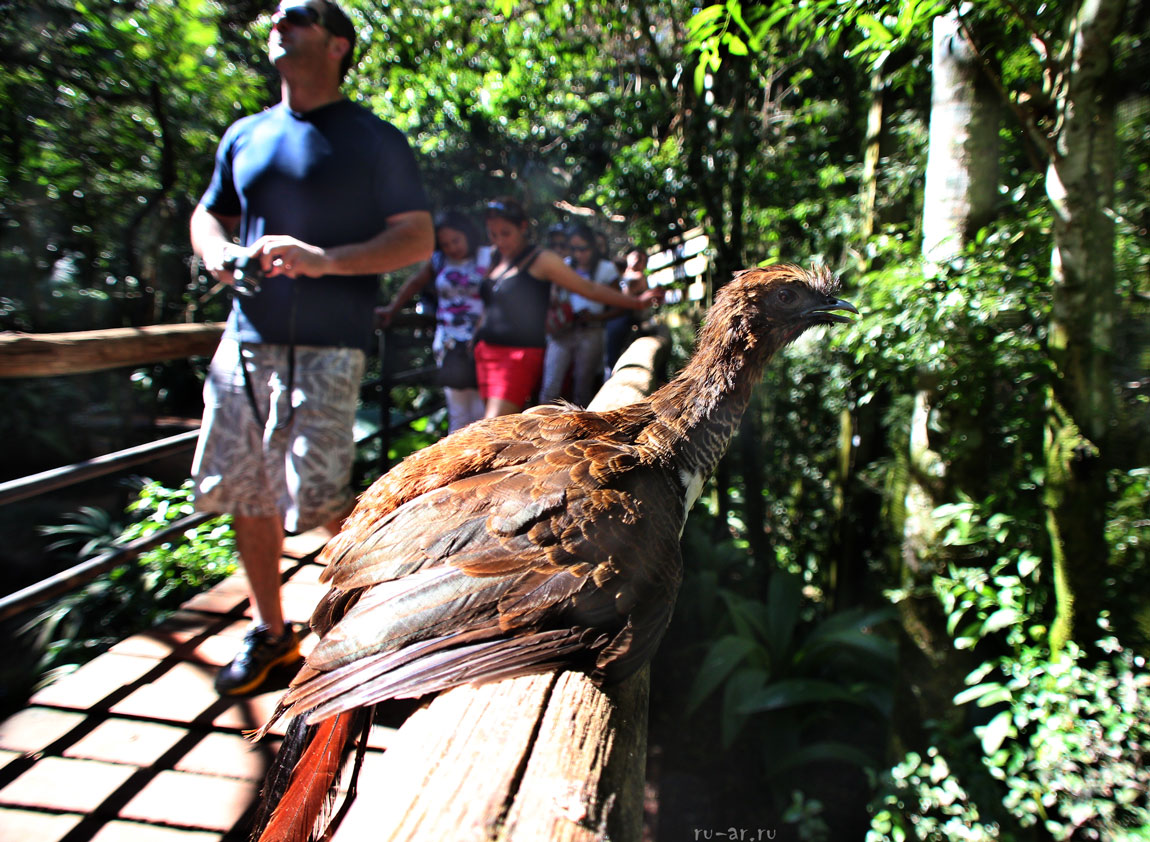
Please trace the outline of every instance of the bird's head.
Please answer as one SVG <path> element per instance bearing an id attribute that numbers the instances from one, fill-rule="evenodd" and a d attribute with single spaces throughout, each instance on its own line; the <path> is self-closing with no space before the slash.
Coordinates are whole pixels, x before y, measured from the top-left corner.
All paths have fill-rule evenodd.
<path id="1" fill-rule="evenodd" d="M 836 276 L 823 266 L 808 270 L 792 265 L 777 265 L 768 267 L 742 270 L 719 292 L 708 316 L 704 337 L 709 331 L 721 332 L 722 336 L 712 336 L 716 346 L 748 350 L 757 349 L 772 353 L 795 339 L 811 327 L 851 321 L 842 312 L 859 313 L 852 304 L 837 297 L 839 282 Z"/>
<path id="2" fill-rule="evenodd" d="M 651 397 L 651 404 L 669 428 L 683 430 L 693 428 L 705 419 L 711 423 L 709 456 L 703 462 L 721 452 L 733 431 L 767 362 L 775 353 L 813 326 L 849 322 L 843 312 L 857 313 L 856 307 L 836 296 L 840 285 L 835 275 L 823 267 L 808 271 L 794 265 L 780 265 L 744 270 L 718 292 L 701 328 L 696 350 L 678 377 Z"/>
<path id="3" fill-rule="evenodd" d="M 741 271 L 723 292 L 745 299 L 760 314 L 759 327 L 785 331 L 789 342 L 803 331 L 813 326 L 849 322 L 849 318 L 838 311 L 858 313 L 857 309 L 850 303 L 837 297 L 840 281 L 829 269 L 820 266 L 809 271 L 793 265 L 779 265 Z"/>

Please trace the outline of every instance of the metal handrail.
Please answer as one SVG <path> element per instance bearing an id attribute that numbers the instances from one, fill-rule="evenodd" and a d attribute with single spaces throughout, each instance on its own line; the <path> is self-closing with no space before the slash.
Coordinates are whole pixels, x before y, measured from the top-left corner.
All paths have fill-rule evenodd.
<path id="1" fill-rule="evenodd" d="M 6 596 L 0 598 L 0 621 L 7 619 L 38 603 L 67 592 L 134 558 L 143 552 L 167 542 L 185 531 L 219 515 L 215 513 L 198 512 L 184 517 L 157 532 L 88 560 Z"/>
<path id="2" fill-rule="evenodd" d="M 158 532 L 102 554 L 0 598 L 0 622 L 37 604 L 77 588 L 138 556 L 142 552 L 178 538 L 188 530 L 218 516 L 219 513 L 198 512 L 173 522 Z M 24 477 L 0 483 L 0 505 L 18 501 L 84 481 L 114 473 L 122 469 L 194 448 L 199 434 L 198 428 L 159 440 Z M 364 392 L 377 388 L 380 394 L 381 426 L 357 440 L 358 445 L 376 438 L 381 438 L 381 470 L 385 470 L 391 434 L 442 408 L 442 402 L 434 402 L 423 410 L 394 421 L 390 417 L 391 408 L 389 391 L 392 386 L 420 383 L 436 371 L 432 364 L 393 373 L 384 368 L 383 376 L 378 380 L 360 385 Z M 380 334 L 380 356 L 386 353 L 386 335 L 389 331 Z M 417 325 L 423 323 L 417 318 L 408 320 Z"/>
<path id="3" fill-rule="evenodd" d="M 45 471 L 22 478 L 0 483 L 0 506 L 74 484 L 86 480 L 113 473 L 124 468 L 193 448 L 199 433 L 198 428 L 146 444 L 107 454 L 74 464 Z"/>
<path id="4" fill-rule="evenodd" d="M 142 552 L 179 537 L 185 532 L 219 515 L 219 513 L 197 512 L 174 521 L 162 530 L 89 560 L 0 598 L 0 622 L 20 613 L 35 605 L 79 587 L 101 575 L 135 558 Z M 387 430 L 381 429 L 369 433 L 357 440 L 357 444 L 362 444 L 372 439 L 393 433 L 441 408 L 442 403 L 433 403 L 426 411 L 410 415 L 390 424 Z"/>

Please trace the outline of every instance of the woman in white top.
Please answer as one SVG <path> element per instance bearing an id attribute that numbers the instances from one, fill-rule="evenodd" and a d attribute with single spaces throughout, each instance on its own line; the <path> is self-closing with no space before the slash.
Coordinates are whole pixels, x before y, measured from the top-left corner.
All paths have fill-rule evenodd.
<path id="1" fill-rule="evenodd" d="M 615 313 L 605 305 L 576 294 L 569 294 L 570 318 L 548 332 L 540 401 L 544 403 L 552 402 L 568 394 L 575 405 L 584 407 L 591 401 L 599 385 L 603 367 L 604 331 L 605 320 Z M 587 226 L 577 225 L 568 231 L 571 267 L 583 278 L 610 288 L 616 287 L 619 276 L 618 267 L 597 250 L 595 235 Z M 570 373 L 571 385 L 569 393 L 564 388 Z M 562 300 L 555 305 L 562 306 Z"/>

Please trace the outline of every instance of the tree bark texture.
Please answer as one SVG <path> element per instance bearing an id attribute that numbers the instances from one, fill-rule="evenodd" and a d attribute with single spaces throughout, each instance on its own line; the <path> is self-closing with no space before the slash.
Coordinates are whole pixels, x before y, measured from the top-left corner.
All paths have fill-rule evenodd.
<path id="1" fill-rule="evenodd" d="M 973 233 L 989 221 L 996 202 L 999 110 L 994 89 L 986 82 L 974 51 L 961 31 L 954 13 L 933 20 L 932 97 L 923 217 L 923 256 L 929 265 L 956 262 Z M 903 664 L 914 665 L 907 678 L 927 718 L 947 709 L 965 671 L 955 662 L 960 656 L 951 644 L 942 607 L 933 592 L 933 579 L 945 562 L 933 509 L 952 498 L 956 481 L 969 472 L 948 464 L 931 439 L 943 427 L 942 435 L 961 436 L 957 418 L 939 419 L 940 383 L 948 379 L 937 372 L 921 371 L 918 378 L 910 424 L 902 544 L 902 586 L 906 595 L 898 608 L 905 633 Z"/>
<path id="2" fill-rule="evenodd" d="M 1125 0 L 1089 0 L 1079 4 L 1070 18 L 1056 100 L 1058 126 L 1047 171 L 1046 188 L 1053 216 L 1054 245 L 1052 258 L 1053 300 L 1048 346 L 1056 377 L 1048 398 L 1045 503 L 1055 571 L 1057 613 L 1051 632 L 1051 648 L 1059 650 L 1067 641 L 1089 633 L 1101 607 L 1101 590 L 1108 554 L 1104 535 L 1107 453 L 1115 405 L 1112 342 L 1117 304 L 1114 269 L 1114 224 L 1111 217 L 1116 163 L 1115 104 L 1111 89 L 1112 45 L 1124 18 Z"/>

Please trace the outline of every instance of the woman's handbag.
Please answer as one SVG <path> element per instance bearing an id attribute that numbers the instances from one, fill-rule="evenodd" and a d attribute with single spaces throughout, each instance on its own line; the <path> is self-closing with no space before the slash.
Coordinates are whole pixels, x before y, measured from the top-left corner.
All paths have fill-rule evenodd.
<path id="1" fill-rule="evenodd" d="M 437 384 L 442 387 L 462 389 L 477 388 L 477 382 L 475 360 L 473 350 L 468 344 L 460 343 L 449 343 L 445 349 L 442 356 L 438 361 Z"/>

